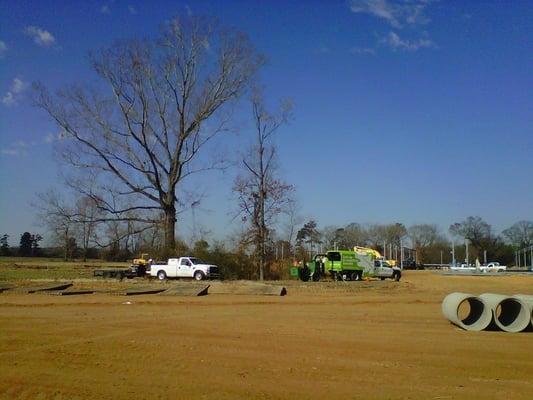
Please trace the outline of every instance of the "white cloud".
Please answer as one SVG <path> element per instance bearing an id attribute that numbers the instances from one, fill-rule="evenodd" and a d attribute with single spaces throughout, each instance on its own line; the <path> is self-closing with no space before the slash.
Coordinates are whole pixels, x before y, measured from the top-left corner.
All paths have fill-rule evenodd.
<path id="1" fill-rule="evenodd" d="M 110 9 L 108 5 L 102 5 L 100 9 L 100 13 L 105 14 L 110 14 Z"/>
<path id="2" fill-rule="evenodd" d="M 24 141 L 20 140 L 16 142 L 12 145 L 15 147 L 20 148 L 24 148 L 28 147 L 28 144 Z"/>
<path id="3" fill-rule="evenodd" d="M 13 156 L 22 156 L 27 154 L 27 149 L 30 145 L 24 141 L 20 140 L 8 147 L 3 149 L 1 149 L 0 153 L 4 155 Z"/>
<path id="4" fill-rule="evenodd" d="M 62 131 L 58 133 L 48 133 L 45 137 L 43 142 L 47 144 L 62 140 L 67 137 L 66 133 Z"/>
<path id="5" fill-rule="evenodd" d="M 392 31 L 381 41 L 390 47 L 394 50 L 398 50 L 417 51 L 418 49 L 435 47 L 435 44 L 431 40 L 427 39 L 421 39 L 414 41 L 405 40 L 400 38 L 399 35 Z"/>
<path id="6" fill-rule="evenodd" d="M 130 13 L 130 14 L 134 15 L 138 13 L 137 12 L 136 8 L 132 5 L 128 5 L 128 9 Z"/>
<path id="7" fill-rule="evenodd" d="M 28 85 L 27 83 L 23 81 L 19 78 L 14 78 L 11 85 L 11 91 L 16 94 L 20 93 L 26 89 Z"/>
<path id="8" fill-rule="evenodd" d="M 4 155 L 15 156 L 20 155 L 20 151 L 15 149 L 5 148 L 7 149 L 2 149 L 1 148 L 0 153 Z"/>
<path id="9" fill-rule="evenodd" d="M 8 91 L 2 98 L 2 104 L 9 106 L 14 105 L 16 102 L 14 97 L 12 93 Z"/>
<path id="10" fill-rule="evenodd" d="M 375 55 L 376 53 L 375 49 L 371 48 L 352 47 L 349 51 L 352 54 L 364 54 Z"/>
<path id="11" fill-rule="evenodd" d="M 396 28 L 400 28 L 405 25 L 420 24 L 428 23 L 430 20 L 425 14 L 426 8 L 433 0 L 408 0 L 404 1 L 382 0 L 351 0 L 350 8 L 353 13 L 360 13 L 369 14 L 375 17 L 386 20 L 390 25 Z"/>
<path id="12" fill-rule="evenodd" d="M 13 79 L 10 88 L 2 98 L 1 101 L 3 105 L 9 106 L 16 105 L 23 91 L 25 91 L 28 85 L 28 84 L 17 77 Z"/>
<path id="13" fill-rule="evenodd" d="M 37 45 L 44 47 L 48 47 L 52 45 L 55 41 L 54 36 L 49 32 L 38 27 L 34 26 L 29 26 L 25 28 L 25 34 L 32 38 Z"/>
<path id="14" fill-rule="evenodd" d="M 0 41 L 0 59 L 4 58 L 4 55 L 5 53 L 8 49 L 7 45 L 1 39 Z"/>

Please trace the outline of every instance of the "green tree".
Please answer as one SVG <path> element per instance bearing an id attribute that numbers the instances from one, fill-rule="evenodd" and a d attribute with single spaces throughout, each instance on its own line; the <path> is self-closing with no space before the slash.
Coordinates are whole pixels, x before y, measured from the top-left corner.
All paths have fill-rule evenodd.
<path id="1" fill-rule="evenodd" d="M 297 256 L 303 260 L 307 259 L 306 250 L 305 244 L 308 244 L 311 252 L 315 251 L 314 246 L 322 243 L 321 236 L 320 232 L 318 231 L 316 222 L 313 220 L 309 220 L 297 233 L 296 238 L 296 242 Z"/>
<path id="2" fill-rule="evenodd" d="M 31 256 L 32 252 L 32 246 L 33 242 L 32 240 L 32 236 L 29 232 L 25 232 L 21 235 L 20 242 L 19 251 L 19 255 L 24 257 Z"/>
<path id="3" fill-rule="evenodd" d="M 40 251 L 39 242 L 43 239 L 41 235 L 39 234 L 33 234 L 35 235 L 31 235 L 31 256 L 38 256 L 40 255 Z"/>
<path id="4" fill-rule="evenodd" d="M 0 237 L 0 255 L 4 256 L 8 256 L 11 254 L 8 242 L 9 236 L 10 235 L 5 234 Z"/>
<path id="5" fill-rule="evenodd" d="M 196 257 L 203 259 L 208 259 L 209 257 L 209 244 L 207 241 L 203 240 L 199 240 L 195 242 L 192 250 L 192 254 Z"/>

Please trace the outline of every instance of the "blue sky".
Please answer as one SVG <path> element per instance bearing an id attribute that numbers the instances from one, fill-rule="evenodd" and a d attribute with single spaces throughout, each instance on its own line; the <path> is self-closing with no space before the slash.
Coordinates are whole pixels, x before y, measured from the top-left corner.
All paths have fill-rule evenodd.
<path id="1" fill-rule="evenodd" d="M 23 230 L 42 231 L 29 204 L 35 195 L 61 183 L 52 148 L 59 129 L 40 111 L 32 107 L 27 98 L 31 82 L 39 80 L 54 89 L 80 80 L 89 84 L 95 80 L 87 59 L 87 51 L 111 44 L 114 39 L 155 36 L 161 22 L 176 14 L 210 15 L 249 34 L 256 47 L 269 58 L 260 75 L 271 101 L 289 96 L 295 103 L 294 120 L 278 133 L 280 174 L 295 186 L 303 217 L 316 219 L 320 226 L 353 223 L 437 223 L 445 233 L 449 225 L 472 215 L 480 215 L 499 232 L 520 219 L 533 219 L 533 111 L 532 103 L 533 37 L 532 3 L 528 1 L 499 2 L 410 0 L 298 1 L 156 1 L 0 1 L 0 8 L 0 221 L 0 233 L 9 233 L 14 246 Z M 197 185 L 208 195 L 196 217 L 218 239 L 234 231 L 229 213 L 234 206 L 230 190 L 235 170 L 198 177 Z M 190 214 L 185 215 L 177 233 L 188 236 L 191 228 Z M 245 124 L 231 143 L 246 143 Z"/>

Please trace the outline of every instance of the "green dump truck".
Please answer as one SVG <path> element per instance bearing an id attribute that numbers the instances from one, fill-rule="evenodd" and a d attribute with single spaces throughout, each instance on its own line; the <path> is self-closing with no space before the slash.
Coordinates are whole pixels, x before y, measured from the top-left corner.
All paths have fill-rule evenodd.
<path id="1" fill-rule="evenodd" d="M 317 254 L 312 261 L 306 263 L 298 269 L 298 276 L 303 281 L 318 281 L 324 277 L 330 276 L 333 280 L 347 280 L 358 281 L 365 277 L 376 277 L 382 279 L 390 278 L 399 281 L 401 277 L 401 269 L 397 267 L 391 267 L 384 259 L 377 259 L 371 254 L 362 254 L 354 251 L 342 250 L 331 250 L 323 254 Z"/>

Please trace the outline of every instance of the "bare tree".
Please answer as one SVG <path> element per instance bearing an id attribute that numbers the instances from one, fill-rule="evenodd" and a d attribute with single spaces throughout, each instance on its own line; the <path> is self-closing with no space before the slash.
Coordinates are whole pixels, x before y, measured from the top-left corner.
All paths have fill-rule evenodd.
<path id="1" fill-rule="evenodd" d="M 289 246 L 293 246 L 296 233 L 297 227 L 303 224 L 304 220 L 303 216 L 299 212 L 301 208 L 297 201 L 293 199 L 289 199 L 286 206 L 284 210 L 285 219 L 284 226 L 286 237 Z"/>
<path id="2" fill-rule="evenodd" d="M 436 241 L 443 241 L 444 238 L 442 236 L 439 232 L 439 227 L 435 224 L 417 224 L 409 227 L 407 231 L 408 232 L 408 236 L 411 241 L 412 246 L 416 249 L 433 245 Z"/>
<path id="3" fill-rule="evenodd" d="M 507 238 L 510 243 L 519 248 L 527 247 L 533 244 L 533 222 L 524 220 L 516 223 L 502 232 L 503 236 Z"/>
<path id="4" fill-rule="evenodd" d="M 77 188 L 95 200 L 99 207 L 118 221 L 136 221 L 149 224 L 157 223 L 163 213 L 165 244 L 167 249 L 175 248 L 175 225 L 179 208 L 192 203 L 184 200 L 178 186 L 188 177 L 197 172 L 221 166 L 217 160 L 207 163 L 199 158 L 205 146 L 219 133 L 226 131 L 232 102 L 240 97 L 262 62 L 245 35 L 234 30 L 221 28 L 213 19 L 193 17 L 174 19 L 163 25 L 159 38 L 144 41 L 132 40 L 119 42 L 91 56 L 92 66 L 104 85 L 92 90 L 76 85 L 60 91 L 53 97 L 42 84 L 34 83 L 35 103 L 50 115 L 63 131 L 63 140 L 58 142 L 65 161 L 79 170 L 90 171 L 97 177 L 98 187 L 83 188 L 83 180 L 78 180 Z M 128 217 L 127 212 L 136 212 Z"/>
<path id="5" fill-rule="evenodd" d="M 51 190 L 44 193 L 37 194 L 37 200 L 34 205 L 38 211 L 38 217 L 41 224 L 47 227 L 52 234 L 55 241 L 63 247 L 64 259 L 65 261 L 69 259 L 71 255 L 69 250 L 70 248 L 70 242 L 73 237 L 73 232 L 75 228 L 76 220 L 76 212 L 73 207 L 68 204 L 57 191 Z"/>
<path id="6" fill-rule="evenodd" d="M 77 228 L 82 244 L 83 254 L 82 252 L 83 261 L 87 260 L 88 251 L 91 241 L 95 239 L 96 229 L 98 224 L 98 220 L 101 219 L 101 212 L 93 198 L 85 196 L 80 198 L 76 202 L 74 219 L 77 224 Z"/>
<path id="7" fill-rule="evenodd" d="M 261 95 L 257 90 L 251 98 L 252 112 L 255 131 L 255 142 L 248 155 L 242 159 L 245 174 L 236 178 L 233 190 L 238 195 L 238 215 L 250 224 L 250 240 L 255 246 L 255 255 L 258 262 L 259 276 L 260 281 L 264 279 L 267 256 L 267 243 L 270 239 L 271 230 L 276 217 L 280 214 L 290 201 L 290 194 L 293 188 L 276 177 L 276 148 L 272 140 L 274 135 L 282 125 L 288 121 L 292 107 L 289 103 L 282 104 L 278 115 L 272 115 L 266 109 Z"/>
<path id="8" fill-rule="evenodd" d="M 480 249 L 482 248 L 483 242 L 493 237 L 492 232 L 491 225 L 489 224 L 480 217 L 469 216 L 463 222 L 452 224 L 449 228 L 449 232 L 454 236 L 461 237 L 470 241 L 475 248 Z"/>

